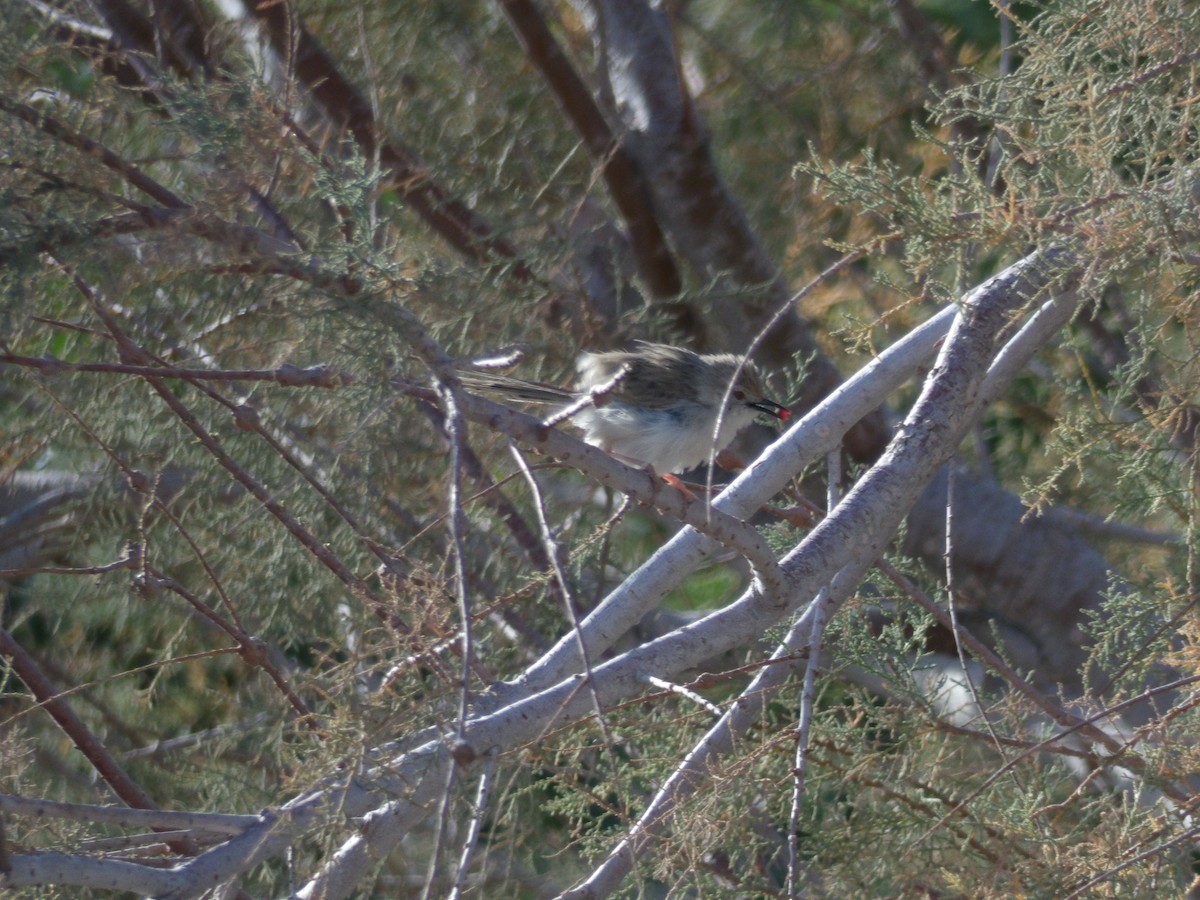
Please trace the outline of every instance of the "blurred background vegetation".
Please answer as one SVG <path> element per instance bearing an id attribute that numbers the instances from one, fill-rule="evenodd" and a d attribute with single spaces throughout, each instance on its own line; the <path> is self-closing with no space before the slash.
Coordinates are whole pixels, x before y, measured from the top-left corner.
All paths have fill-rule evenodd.
<path id="1" fill-rule="evenodd" d="M 715 316 L 729 307 L 761 324 L 767 286 L 697 271 L 669 229 L 680 289 L 652 291 L 594 157 L 515 34 L 520 3 L 276 4 L 320 46 L 362 107 L 313 102 L 322 82 L 256 35 L 272 13 L 235 17 L 219 5 L 8 2 L 0 44 L 0 585 L 8 667 L 0 670 L 0 791 L 59 800 L 132 803 L 60 727 L 20 665 L 33 665 L 140 788 L 164 808 L 254 813 L 313 787 L 393 738 L 454 721 L 459 660 L 449 649 L 461 627 L 446 514 L 451 475 L 442 409 L 409 389 L 431 383 L 421 330 L 458 361 L 521 345 L 520 375 L 567 383 L 577 352 L 648 339 L 742 352 Z M 1063 3 L 700 0 L 667 4 L 679 75 L 718 170 L 790 294 L 853 250 L 860 258 L 817 283 L 787 315 L 805 321 L 824 360 L 847 376 L 944 305 L 1037 246 L 1072 239 L 1086 261 L 1080 315 L 984 416 L 961 456 L 968 469 L 1090 549 L 1106 577 L 1033 635 L 995 558 L 962 578 L 970 625 L 1044 691 L 1097 711 L 1174 677 L 1183 691 L 1128 727 L 1147 727 L 1141 776 L 1122 782 L 1085 752 L 1036 747 L 1042 723 L 994 672 L 983 685 L 986 721 L 952 722 L 921 679 L 946 639 L 889 581 L 872 580 L 833 625 L 838 669 L 823 676 L 800 839 L 810 896 L 1067 896 L 1100 875 L 1103 896 L 1176 896 L 1194 877 L 1190 810 L 1156 802 L 1158 786 L 1196 772 L 1190 681 L 1196 669 L 1197 353 L 1195 116 L 1200 14 L 1187 2 Z M 608 713 L 607 734 L 588 721 L 503 756 L 471 890 L 475 896 L 550 896 L 589 870 L 711 722 L 707 709 L 665 692 Z M 630 896 L 779 896 L 784 872 L 798 683 L 785 693 L 627 887 Z M 570 627 L 536 530 L 533 499 L 502 436 L 473 425 L 462 483 L 478 678 L 513 678 Z M 575 471 L 537 469 L 579 613 L 587 610 L 674 532 L 672 522 L 626 507 Z M 536 9 L 616 129 L 590 4 L 545 3 Z M 429 834 L 416 834 L 361 887 L 365 897 L 448 891 Z M 719 563 L 690 578 L 666 605 L 672 617 L 720 606 L 746 586 L 744 566 Z M 764 352 L 776 396 L 800 405 L 815 355 L 768 337 Z M 944 604 L 944 568 L 912 522 L 892 561 Z M 13 847 L 78 848 L 96 829 L 8 818 Z M 705 695 L 716 704 L 736 695 L 763 646 L 712 662 L 724 674 Z M 307 837 L 293 864 L 303 873 L 340 842 L 345 823 L 330 821 Z M 870 465 L 917 386 L 882 413 L 850 470 Z M 287 891 L 293 872 L 270 862 L 243 886 L 254 896 Z M 1080 544 L 1068 556 L 1017 564 L 1032 582 L 1074 565 Z M 1025 550 L 1016 534 L 981 531 L 993 558 Z M 790 548 L 804 532 L 775 524 L 772 545 Z M 318 384 L 302 383 L 287 367 L 326 366 Z M 1088 659 L 1062 662 L 1052 629 Z M 461 786 L 453 821 L 465 821 L 472 791 Z"/>

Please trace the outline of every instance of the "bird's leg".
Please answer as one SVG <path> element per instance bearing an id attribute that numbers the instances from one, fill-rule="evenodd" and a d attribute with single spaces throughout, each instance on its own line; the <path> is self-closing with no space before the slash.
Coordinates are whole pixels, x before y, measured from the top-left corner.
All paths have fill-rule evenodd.
<path id="1" fill-rule="evenodd" d="M 601 446 L 610 456 L 633 467 L 642 469 L 648 473 L 651 478 L 661 478 L 666 484 L 677 489 L 687 497 L 693 500 L 697 499 L 695 495 L 676 475 L 668 473 L 659 476 L 654 467 L 650 464 L 638 459 L 615 452 L 607 447 Z"/>
<path id="2" fill-rule="evenodd" d="M 692 500 L 698 499 L 691 489 L 680 479 L 674 474 L 667 473 L 660 476 L 665 483 L 677 489 L 687 497 Z M 653 476 L 654 472 L 653 467 L 648 466 L 647 469 Z"/>

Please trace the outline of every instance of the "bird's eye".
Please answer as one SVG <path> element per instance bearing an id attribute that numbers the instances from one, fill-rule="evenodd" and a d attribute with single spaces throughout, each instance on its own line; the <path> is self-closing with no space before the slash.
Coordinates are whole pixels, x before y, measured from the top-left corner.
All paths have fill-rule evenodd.
<path id="1" fill-rule="evenodd" d="M 745 401 L 746 395 L 744 391 L 739 389 L 733 391 L 732 395 L 735 400 L 739 402 Z"/>

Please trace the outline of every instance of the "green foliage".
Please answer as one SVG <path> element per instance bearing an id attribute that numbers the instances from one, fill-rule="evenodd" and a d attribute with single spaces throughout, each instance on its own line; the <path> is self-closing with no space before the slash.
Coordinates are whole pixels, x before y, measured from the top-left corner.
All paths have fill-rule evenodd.
<path id="1" fill-rule="evenodd" d="M 590 208 L 612 212 L 603 183 L 493 4 L 302 4 L 301 14 L 369 98 L 385 135 L 414 155 L 413 183 L 395 184 L 364 146 L 283 120 L 279 94 L 230 40 L 218 78 L 166 78 L 156 104 L 104 74 L 100 58 L 66 45 L 29 9 L 0 36 L 0 95 L 102 145 L 187 205 L 169 210 L 113 165 L 27 120 L 0 112 L 0 353 L 64 361 L 64 366 L 5 365 L 0 383 L 0 474 L 69 472 L 90 478 L 87 495 L 66 508 L 45 571 L 14 576 L 4 595 L 4 628 L 39 659 L 144 790 L 171 807 L 251 813 L 360 768 L 367 749 L 456 724 L 460 667 L 453 543 L 462 538 L 477 663 L 471 689 L 514 678 L 579 615 L 671 536 L 673 526 L 599 496 L 592 484 L 529 453 L 569 590 L 565 598 L 547 565 L 534 496 L 503 438 L 472 425 L 467 434 L 481 474 L 462 477 L 464 533 L 448 532 L 449 442 L 420 343 L 426 334 L 459 359 L 519 342 L 528 349 L 518 374 L 564 383 L 579 346 L 670 335 L 675 307 L 626 305 L 608 322 L 585 307 L 575 255 Z M 1124 574 L 1087 616 L 1086 707 L 1136 696 L 1153 678 L 1196 672 L 1196 471 L 1179 426 L 1199 399 L 1195 200 L 1198 10 L 1183 3 L 1017 5 L 1014 74 L 996 75 L 996 20 L 984 3 L 937 3 L 964 82 L 928 106 L 919 67 L 882 3 L 762 3 L 682 5 L 678 40 L 714 150 L 787 279 L 801 284 L 843 248 L 870 248 L 863 260 L 805 297 L 804 312 L 844 371 L 1031 247 L 1069 241 L 1089 263 L 1078 289 L 1088 302 L 1063 344 L 1044 353 L 982 420 L 975 458 L 1040 507 L 1056 503 L 1182 535 L 1184 545 L 1113 548 Z M 1190 880 L 1190 858 L 1169 848 L 1187 825 L 1147 808 L 1150 790 L 1194 773 L 1195 710 L 1164 718 L 1139 791 L 1079 790 L 1097 762 L 1067 746 L 1038 746 L 1045 712 L 1001 689 L 996 672 L 977 689 L 988 720 L 948 718 L 930 687 L 948 669 L 927 647 L 934 621 L 889 581 L 873 575 L 824 636 L 835 662 L 821 675 L 797 841 L 812 896 L 1060 896 L 1146 849 L 1163 848 L 1106 881 L 1114 896 L 1177 894 Z M 481 831 L 493 897 L 564 888 L 606 854 L 715 720 L 698 698 L 654 685 L 637 701 L 556 731 L 495 761 L 493 802 Z M 798 676 L 764 708 L 761 723 L 716 765 L 715 788 L 696 796 L 628 889 L 629 895 L 770 896 L 782 890 L 801 687 Z M 0 670 L 0 781 L 5 791 L 92 803 L 94 768 L 69 746 L 12 668 Z M 537 275 L 517 278 L 515 258 L 460 255 L 418 215 L 409 189 L 426 177 L 492 223 Z M 718 564 L 690 577 L 667 606 L 700 613 L 729 602 L 749 581 L 744 567 Z M 244 372 L 323 364 L 339 377 L 329 387 L 297 386 L 279 378 L 142 377 L 137 364 Z M 755 647 L 718 661 L 696 694 L 720 706 L 741 693 L 765 654 Z M 380 897 L 426 873 L 435 838 L 422 833 L 378 868 Z M 345 839 L 344 822 L 326 822 L 305 837 L 295 865 L 308 872 Z M 20 836 L 30 846 L 75 846 L 85 835 L 71 826 L 41 825 Z M 272 863 L 245 886 L 254 895 L 288 891 L 290 874 Z M 776 554 L 794 547 L 805 531 L 779 523 L 761 528 Z M 447 817 L 464 824 L 473 799 L 466 779 L 448 792 Z M 580 59 L 594 52 L 578 23 L 564 18 L 560 37 Z M 714 286 L 689 282 L 677 306 L 708 309 Z M 1097 330 L 1127 338 L 1123 359 L 1097 350 Z M 896 561 L 931 596 L 945 594 L 931 574 Z M 248 635 L 271 648 L 264 669 L 238 641 Z M 113 566 L 133 543 L 136 565 Z M 972 612 L 972 584 L 957 601 Z"/>

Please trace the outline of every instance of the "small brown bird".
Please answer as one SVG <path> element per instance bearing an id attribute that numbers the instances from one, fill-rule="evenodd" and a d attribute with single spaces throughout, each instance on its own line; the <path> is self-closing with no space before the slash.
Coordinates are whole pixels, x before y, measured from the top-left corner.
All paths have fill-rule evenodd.
<path id="1" fill-rule="evenodd" d="M 632 350 L 582 354 L 576 364 L 580 379 L 574 390 L 483 372 L 460 372 L 464 385 L 524 401 L 570 405 L 611 381 L 615 385 L 572 416 L 584 431 L 587 442 L 629 462 L 648 465 L 661 474 L 680 473 L 698 466 L 729 445 L 740 430 L 762 412 L 786 422 L 792 414 L 786 407 L 765 397 L 760 374 L 754 364 L 734 354 L 701 354 L 668 345 L 641 342 Z"/>

